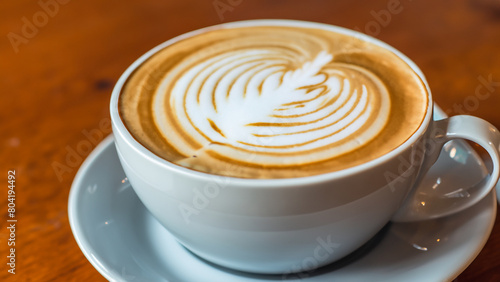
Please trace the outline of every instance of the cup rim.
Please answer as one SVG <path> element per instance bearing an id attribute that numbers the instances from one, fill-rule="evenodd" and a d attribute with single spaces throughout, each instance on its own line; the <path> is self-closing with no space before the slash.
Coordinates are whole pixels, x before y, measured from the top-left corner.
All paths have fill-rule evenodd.
<path id="1" fill-rule="evenodd" d="M 381 40 L 357 31 L 342 27 L 324 23 L 285 19 L 255 19 L 223 23 L 195 30 L 179 35 L 159 44 L 142 55 L 131 64 L 119 78 L 112 91 L 110 102 L 110 113 L 115 139 L 118 134 L 127 144 L 131 148 L 143 157 L 164 168 L 189 177 L 199 178 L 200 180 L 213 181 L 214 177 L 218 177 L 230 179 L 231 183 L 243 186 L 264 187 L 300 186 L 306 184 L 318 183 L 351 176 L 378 166 L 396 157 L 415 143 L 425 132 L 432 118 L 433 104 L 431 92 L 427 81 L 423 73 L 414 62 L 401 52 Z M 214 174 L 195 170 L 170 162 L 158 156 L 137 141 L 127 129 L 119 114 L 118 107 L 119 96 L 125 83 L 137 68 L 149 58 L 162 49 L 177 42 L 211 30 L 230 28 L 248 27 L 249 26 L 281 26 L 296 27 L 317 28 L 348 35 L 375 44 L 388 50 L 403 60 L 420 78 L 426 89 L 428 99 L 425 116 L 416 131 L 404 142 L 394 149 L 381 156 L 367 162 L 340 170 L 314 175 L 300 177 L 268 179 L 244 178 Z"/>

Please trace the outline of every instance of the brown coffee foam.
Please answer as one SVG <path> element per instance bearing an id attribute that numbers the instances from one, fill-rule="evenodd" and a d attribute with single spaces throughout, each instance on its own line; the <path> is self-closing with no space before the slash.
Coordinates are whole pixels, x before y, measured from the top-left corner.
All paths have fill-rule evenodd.
<path id="1" fill-rule="evenodd" d="M 190 38 L 182 40 L 160 51 L 145 62 L 129 77 L 122 91 L 119 102 L 120 115 L 126 126 L 136 140 L 157 155 L 167 160 L 193 169 L 216 174 L 247 178 L 284 178 L 314 175 L 340 170 L 367 162 L 383 155 L 405 142 L 419 127 L 425 116 L 428 96 L 424 85 L 419 77 L 404 61 L 388 50 L 357 38 L 324 30 L 292 27 L 249 27 L 241 28 L 215 30 Z M 341 156 L 315 163 L 297 164 L 291 166 L 258 164 L 251 162 L 252 156 L 259 153 L 251 150 L 235 150 L 231 152 L 231 148 L 225 148 L 235 156 L 241 154 L 238 158 L 229 158 L 225 155 L 218 154 L 213 148 L 225 145 L 219 144 L 203 145 L 188 136 L 183 136 L 184 140 L 195 150 L 189 154 L 182 154 L 159 132 L 152 116 L 152 96 L 160 82 L 175 66 L 193 53 L 205 48 L 209 49 L 216 45 L 238 39 L 242 39 L 259 34 L 258 44 L 268 41 L 273 43 L 281 37 L 289 42 L 291 38 L 298 39 L 303 46 L 297 49 L 286 48 L 288 55 L 326 50 L 334 56 L 331 64 L 339 63 L 361 67 L 371 72 L 381 79 L 389 91 L 391 99 L 391 108 L 389 120 L 381 134 L 364 146 Z M 173 130 L 182 133 L 183 129 L 173 122 Z M 177 116 L 169 111 L 168 118 L 175 121 Z M 299 63 L 289 68 L 301 67 Z M 306 36 L 310 41 L 299 39 Z M 218 50 L 210 50 L 216 54 Z M 314 41 L 319 44 L 309 44 Z M 233 43 L 235 48 L 239 45 Z"/>

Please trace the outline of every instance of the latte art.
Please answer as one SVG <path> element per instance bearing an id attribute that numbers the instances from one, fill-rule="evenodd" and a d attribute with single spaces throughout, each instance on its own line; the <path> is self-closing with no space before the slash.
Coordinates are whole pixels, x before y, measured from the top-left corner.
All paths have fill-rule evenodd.
<path id="1" fill-rule="evenodd" d="M 371 151 L 368 160 L 395 148 L 414 132 L 425 114 L 425 91 L 413 71 L 401 74 L 386 73 L 388 68 L 400 67 L 403 63 L 365 42 L 330 32 L 298 28 L 255 27 L 230 30 L 218 30 L 180 41 L 164 49 L 147 61 L 130 79 L 122 95 L 121 114 L 128 128 L 141 143 L 163 158 L 186 167 L 207 172 L 242 177 L 276 178 L 308 175 L 337 170 L 366 161 L 366 148 Z M 394 123 L 394 117 L 405 118 L 408 113 L 409 129 L 402 129 Z M 401 97 L 393 93 L 406 88 L 420 92 Z M 415 103 L 418 117 L 412 116 L 408 103 Z M 382 149 L 381 153 L 374 152 L 370 145 Z M 388 79 L 401 79 L 405 86 Z M 373 59 L 382 59 L 379 67 Z M 398 138 L 392 142 L 391 133 Z M 387 66 L 388 57 L 392 63 Z"/>
<path id="2" fill-rule="evenodd" d="M 282 49 L 271 46 L 246 47 L 229 51 L 210 58 L 197 57 L 194 64 L 188 58 L 186 64 L 181 64 L 176 72 L 182 74 L 171 81 L 167 77 L 162 83 L 166 85 L 175 84 L 170 93 L 164 86 L 158 89 L 153 101 L 155 122 L 165 138 L 169 138 L 177 151 L 188 156 L 194 152 L 207 149 L 221 157 L 248 163 L 279 166 L 284 165 L 311 163 L 341 155 L 366 144 L 382 130 L 388 118 L 390 109 L 390 98 L 382 82 L 374 75 L 360 67 L 331 63 L 332 56 L 324 52 L 317 54 L 301 54 L 296 50 Z M 178 118 L 171 120 L 166 114 L 170 112 Z M 182 128 L 182 132 L 176 132 L 174 128 Z M 248 156 L 237 151 L 252 153 Z M 294 50 L 295 56 L 287 55 Z M 290 68 L 299 65 L 297 69 Z"/>

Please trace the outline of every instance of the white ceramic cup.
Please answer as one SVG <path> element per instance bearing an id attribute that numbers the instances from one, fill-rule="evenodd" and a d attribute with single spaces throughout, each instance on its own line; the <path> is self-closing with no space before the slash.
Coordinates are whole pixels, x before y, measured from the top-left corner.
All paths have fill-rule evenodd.
<path id="1" fill-rule="evenodd" d="M 289 274 L 294 272 L 309 271 L 337 260 L 352 252 L 369 240 L 391 220 L 406 221 L 444 216 L 464 209 L 476 203 L 491 191 L 499 177 L 499 153 L 500 135 L 497 129 L 486 121 L 470 116 L 456 116 L 438 121 L 432 119 L 433 101 L 429 90 L 429 102 L 423 123 L 409 139 L 396 149 L 376 159 L 357 166 L 339 171 L 307 177 L 284 179 L 245 179 L 213 175 L 185 168 L 160 158 L 137 142 L 127 130 L 118 113 L 118 99 L 125 81 L 143 62 L 159 50 L 186 37 L 195 36 L 208 30 L 200 29 L 172 39 L 156 47 L 141 57 L 128 68 L 116 84 L 112 94 L 110 107 L 113 130 L 119 158 L 129 180 L 139 198 L 156 219 L 187 248 L 204 259 L 226 267 L 238 270 L 259 273 Z M 419 181 L 439 156 L 442 146 L 448 141 L 457 138 L 470 140 L 485 148 L 492 158 L 493 170 L 482 182 L 468 190 L 468 197 L 451 204 L 444 203 L 435 213 L 422 213 L 412 204 Z M 422 73 L 415 64 L 397 50 L 378 40 L 351 30 L 324 24 L 285 20 L 256 20 L 223 24 L 208 29 L 247 26 L 274 25 L 309 27 L 330 30 L 361 38 L 390 50 L 407 62 L 420 76 L 428 88 L 427 83 Z"/>

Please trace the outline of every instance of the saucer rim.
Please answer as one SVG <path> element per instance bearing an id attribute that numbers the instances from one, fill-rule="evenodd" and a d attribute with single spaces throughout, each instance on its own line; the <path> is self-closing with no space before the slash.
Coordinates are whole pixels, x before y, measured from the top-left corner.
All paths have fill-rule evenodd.
<path id="1" fill-rule="evenodd" d="M 81 203 L 79 200 L 78 195 L 83 186 L 84 177 L 87 173 L 87 172 L 98 159 L 98 156 L 102 154 L 109 146 L 113 146 L 114 140 L 114 134 L 110 134 L 102 140 L 86 158 L 78 170 L 72 183 L 68 199 L 68 217 L 71 230 L 78 246 L 86 258 L 91 264 L 103 277 L 109 281 L 116 281 L 116 277 L 112 276 L 113 272 L 109 270 L 100 262 L 104 260 L 94 249 L 86 236 L 85 236 L 78 218 L 78 208 Z"/>

